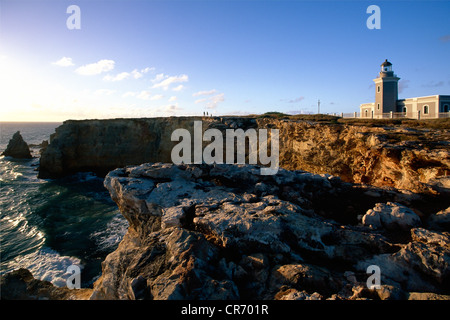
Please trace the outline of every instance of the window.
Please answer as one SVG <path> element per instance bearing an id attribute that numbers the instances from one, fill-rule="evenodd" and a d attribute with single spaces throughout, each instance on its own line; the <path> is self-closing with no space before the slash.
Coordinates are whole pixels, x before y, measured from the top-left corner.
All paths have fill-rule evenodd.
<path id="1" fill-rule="evenodd" d="M 366 108 L 365 113 L 365 117 L 368 117 L 368 110 Z"/>
<path id="2" fill-rule="evenodd" d="M 450 105 L 444 105 L 443 108 L 443 112 L 449 112 L 450 111 L 449 106 Z"/>
<path id="3" fill-rule="evenodd" d="M 429 106 L 427 105 L 426 104 L 423 108 L 424 112 L 423 110 L 424 114 L 429 114 Z"/>
<path id="4" fill-rule="evenodd" d="M 378 102 L 377 106 L 377 110 L 380 110 L 380 104 Z"/>
<path id="5" fill-rule="evenodd" d="M 377 86 L 377 92 L 380 92 L 380 86 Z"/>
<path id="6" fill-rule="evenodd" d="M 402 109 L 402 112 L 405 113 L 407 112 L 407 108 L 405 105 Z"/>

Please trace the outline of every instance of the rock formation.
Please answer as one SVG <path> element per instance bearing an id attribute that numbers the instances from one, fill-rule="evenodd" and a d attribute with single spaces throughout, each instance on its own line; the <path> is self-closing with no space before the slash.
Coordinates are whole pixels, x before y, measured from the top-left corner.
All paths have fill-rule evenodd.
<path id="1" fill-rule="evenodd" d="M 57 130 L 41 157 L 39 173 L 40 178 L 54 178 L 80 171 L 91 171 L 104 175 L 114 168 L 151 162 L 171 162 L 171 151 L 177 142 L 171 142 L 171 134 L 175 129 L 184 128 L 192 132 L 194 120 L 203 120 L 203 130 L 211 128 L 219 129 L 223 132 L 227 129 L 271 128 L 280 130 L 280 167 L 291 170 L 302 170 L 320 174 L 325 173 L 341 177 L 346 182 L 360 183 L 404 189 L 419 193 L 435 193 L 450 192 L 450 170 L 449 133 L 444 130 L 432 130 L 397 127 L 374 127 L 343 124 L 323 124 L 306 121 L 226 117 L 219 118 L 171 117 L 165 118 L 65 121 Z"/>
<path id="2" fill-rule="evenodd" d="M 56 287 L 51 283 L 47 281 L 36 280 L 28 270 L 24 269 L 19 269 L 1 276 L 0 279 L 1 299 L 4 300 L 81 300 L 87 300 L 92 290 L 88 289 L 71 290 L 67 288 L 62 288 Z"/>
<path id="3" fill-rule="evenodd" d="M 404 225 L 393 233 L 383 228 L 376 229 L 358 224 L 358 218 L 382 201 L 388 206 L 403 206 L 417 198 L 415 194 L 351 184 L 331 175 L 316 175 L 302 171 L 280 170 L 276 176 L 260 176 L 258 166 L 246 165 L 179 165 L 156 163 L 115 169 L 106 176 L 104 184 L 129 224 L 129 230 L 116 250 L 107 256 L 102 265 L 102 276 L 95 282 L 91 299 L 360 299 L 402 299 L 426 297 L 449 299 L 450 261 L 450 240 L 448 232 Z M 381 271 L 381 288 L 367 289 L 367 268 L 371 265 L 378 265 Z M 421 215 L 422 224 L 427 225 L 433 218 Z"/>
<path id="4" fill-rule="evenodd" d="M 32 158 L 29 147 L 25 141 L 23 139 L 20 133 L 20 131 L 17 131 L 13 136 L 11 140 L 10 140 L 6 149 L 2 154 L 2 155 L 20 159 L 28 159 Z"/>
<path id="5" fill-rule="evenodd" d="M 362 217 L 362 223 L 373 228 L 383 228 L 392 230 L 401 229 L 408 230 L 414 227 L 420 226 L 421 222 L 420 217 L 410 209 L 404 206 L 389 202 L 385 204 L 383 203 L 377 203 L 373 209 L 368 210 L 366 214 Z"/>

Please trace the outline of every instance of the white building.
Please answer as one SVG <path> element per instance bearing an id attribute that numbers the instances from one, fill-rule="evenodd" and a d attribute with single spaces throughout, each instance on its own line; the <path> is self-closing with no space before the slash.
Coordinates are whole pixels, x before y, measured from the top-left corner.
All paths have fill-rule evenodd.
<path id="1" fill-rule="evenodd" d="M 403 118 L 426 119 L 445 117 L 450 116 L 450 95 L 436 95 L 403 99 L 398 100 L 398 82 L 400 78 L 395 75 L 392 69 L 392 64 L 386 59 L 381 65 L 381 70 L 377 78 L 373 80 L 375 83 L 375 103 L 360 104 L 360 118 L 372 118 L 376 119 L 387 118 Z"/>

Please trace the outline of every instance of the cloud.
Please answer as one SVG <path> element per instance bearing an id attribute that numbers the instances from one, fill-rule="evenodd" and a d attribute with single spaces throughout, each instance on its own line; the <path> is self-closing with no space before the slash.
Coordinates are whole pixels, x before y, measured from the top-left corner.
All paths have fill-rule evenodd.
<path id="1" fill-rule="evenodd" d="M 110 81 L 120 81 L 125 79 L 129 77 L 130 75 L 131 74 L 127 72 L 123 72 L 121 73 L 120 73 L 115 76 L 108 75 L 110 74 L 104 76 L 103 80 Z"/>
<path id="2" fill-rule="evenodd" d="M 121 96 L 124 97 L 135 96 L 139 93 L 135 92 L 133 92 L 129 91 L 125 93 Z"/>
<path id="3" fill-rule="evenodd" d="M 72 58 L 68 57 L 64 57 L 59 60 L 55 62 L 51 63 L 54 65 L 65 67 L 72 66 L 74 66 L 74 64 L 72 60 Z"/>
<path id="4" fill-rule="evenodd" d="M 134 79 L 138 79 L 142 77 L 144 76 L 142 75 L 155 70 L 155 68 L 151 67 L 147 67 L 145 68 L 140 70 L 134 69 L 131 73 Z"/>
<path id="5" fill-rule="evenodd" d="M 94 92 L 95 95 L 110 95 L 114 93 L 115 92 L 114 90 L 106 89 L 99 89 Z"/>
<path id="6" fill-rule="evenodd" d="M 195 102 L 195 104 L 199 104 L 204 102 L 208 100 L 207 98 L 203 98 L 201 99 L 197 99 Z"/>
<path id="7" fill-rule="evenodd" d="M 405 89 L 409 87 L 409 84 L 410 80 L 401 80 L 400 82 L 399 80 L 398 87 L 398 93 L 402 93 Z"/>
<path id="8" fill-rule="evenodd" d="M 176 103 L 174 104 L 163 106 L 160 108 L 159 109 L 160 112 L 169 113 L 173 114 L 177 111 L 184 110 L 178 106 L 178 103 Z"/>
<path id="9" fill-rule="evenodd" d="M 138 94 L 136 96 L 137 98 L 145 100 L 149 99 L 151 97 L 151 93 L 148 91 L 144 91 L 146 90 L 142 91 Z"/>
<path id="10" fill-rule="evenodd" d="M 176 96 L 172 96 L 167 100 L 170 102 L 176 101 L 177 99 L 177 97 Z"/>
<path id="11" fill-rule="evenodd" d="M 159 100 L 163 98 L 164 98 L 164 96 L 159 94 L 157 95 L 155 95 L 150 98 L 150 100 L 154 101 Z"/>
<path id="12" fill-rule="evenodd" d="M 224 95 L 224 93 L 220 93 L 211 97 L 199 99 L 194 102 L 197 104 L 205 103 L 206 108 L 209 109 L 216 109 L 218 104 L 221 102 L 223 102 L 225 100 Z"/>
<path id="13" fill-rule="evenodd" d="M 200 91 L 192 94 L 192 96 L 193 96 L 196 97 L 194 96 L 210 95 L 217 93 L 218 92 L 214 89 L 207 91 Z"/>
<path id="14" fill-rule="evenodd" d="M 179 85 L 176 87 L 172 89 L 172 91 L 176 91 L 177 92 L 182 90 L 183 88 L 184 90 L 184 86 L 180 84 L 181 85 Z"/>
<path id="15" fill-rule="evenodd" d="M 439 39 L 440 41 L 445 42 L 449 42 L 450 40 L 450 34 L 446 34 L 448 35 L 441 36 Z"/>
<path id="16" fill-rule="evenodd" d="M 154 80 L 152 80 L 155 84 L 151 87 L 154 88 L 161 88 L 165 90 L 167 90 L 168 89 L 170 85 L 177 83 L 183 82 L 187 82 L 189 77 L 185 74 L 180 75 L 176 76 L 167 76 L 163 74 L 158 74 Z"/>
<path id="17" fill-rule="evenodd" d="M 444 85 L 444 81 L 434 82 L 436 81 L 431 81 L 426 84 L 422 85 L 422 87 L 432 88 L 439 87 Z"/>
<path id="18" fill-rule="evenodd" d="M 305 97 L 303 96 L 299 96 L 301 97 L 298 97 L 294 99 L 289 100 L 286 102 L 291 103 L 297 103 L 305 99 Z"/>
<path id="19" fill-rule="evenodd" d="M 95 63 L 84 65 L 76 69 L 75 72 L 81 75 L 95 75 L 99 74 L 103 72 L 111 71 L 114 67 L 115 63 L 113 60 L 101 60 Z"/>
<path id="20" fill-rule="evenodd" d="M 157 74 L 154 79 L 150 80 L 154 83 L 156 83 L 162 81 L 166 76 L 162 73 L 158 74 Z"/>
<path id="21" fill-rule="evenodd" d="M 151 71 L 155 70 L 155 68 L 146 67 L 146 68 L 140 70 L 136 69 L 130 72 L 123 72 L 118 74 L 114 76 L 109 75 L 109 74 L 104 76 L 103 80 L 110 81 L 120 81 L 128 78 L 132 76 L 134 79 L 138 79 L 143 77 L 143 75 Z"/>

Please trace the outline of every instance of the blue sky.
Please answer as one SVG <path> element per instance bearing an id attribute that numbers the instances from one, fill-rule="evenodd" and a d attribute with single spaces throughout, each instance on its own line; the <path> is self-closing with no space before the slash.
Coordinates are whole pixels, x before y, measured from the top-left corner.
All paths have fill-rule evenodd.
<path id="1" fill-rule="evenodd" d="M 71 119 L 200 115 L 205 111 L 217 115 L 261 113 L 271 111 L 290 113 L 309 113 L 317 111 L 317 99 L 321 100 L 321 113 L 357 112 L 359 104 L 374 101 L 373 79 L 377 76 L 380 64 L 387 58 L 400 78 L 400 98 L 450 93 L 450 1 L 374 1 L 224 0 L 76 1 L 40 1 L 0 0 L 0 121 L 59 121 Z M 370 15 L 365 10 L 373 3 L 381 8 L 381 29 L 367 29 L 366 22 Z M 69 30 L 65 21 L 72 15 L 65 12 L 70 5 L 77 5 L 81 11 L 81 30 Z"/>

